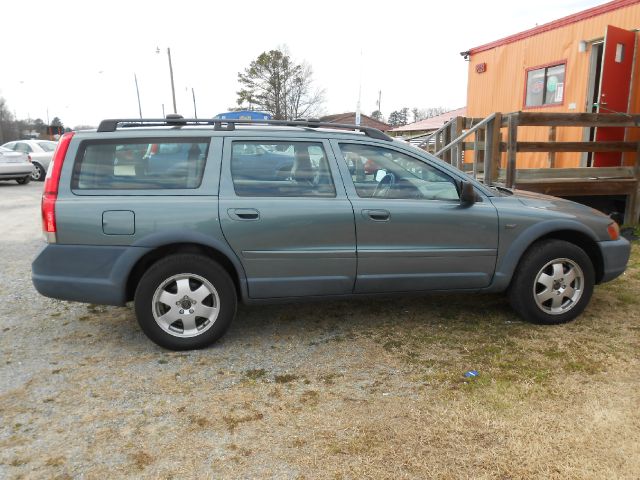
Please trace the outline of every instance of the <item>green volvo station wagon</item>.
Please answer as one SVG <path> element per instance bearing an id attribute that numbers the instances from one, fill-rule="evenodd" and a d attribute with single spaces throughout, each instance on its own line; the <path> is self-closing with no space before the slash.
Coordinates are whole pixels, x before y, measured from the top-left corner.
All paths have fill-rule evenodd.
<path id="1" fill-rule="evenodd" d="M 238 300 L 249 304 L 317 298 L 443 291 L 506 292 L 514 309 L 528 321 L 553 325 L 573 320 L 587 307 L 595 284 L 613 280 L 625 270 L 631 245 L 619 235 L 618 225 L 604 214 L 571 201 L 526 192 L 486 186 L 431 155 L 372 128 L 307 121 L 203 120 L 170 116 L 166 119 L 104 120 L 96 131 L 71 132 L 61 138 L 46 178 L 42 202 L 43 231 L 47 242 L 32 264 L 33 284 L 42 295 L 59 299 L 117 306 L 133 300 L 138 323 L 150 339 L 164 347 L 177 350 L 205 347 L 220 338 L 233 320 Z"/>

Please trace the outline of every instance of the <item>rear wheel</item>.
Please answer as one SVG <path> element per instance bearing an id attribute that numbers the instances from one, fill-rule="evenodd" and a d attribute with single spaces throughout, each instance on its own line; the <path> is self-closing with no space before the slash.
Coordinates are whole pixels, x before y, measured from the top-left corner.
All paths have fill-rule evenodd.
<path id="1" fill-rule="evenodd" d="M 16 180 L 17 183 L 22 185 L 27 184 L 31 181 L 31 175 L 24 177 Z"/>
<path id="2" fill-rule="evenodd" d="M 46 173 L 44 169 L 40 164 L 36 163 L 34 163 L 34 169 L 31 175 L 31 180 L 36 181 L 43 181 L 46 175 Z"/>
<path id="3" fill-rule="evenodd" d="M 176 254 L 165 258 L 152 265 L 142 277 L 136 290 L 134 303 L 138 323 L 147 336 L 158 345 L 174 350 L 184 350 L 202 348 L 211 344 L 221 337 L 226 331 L 234 317 L 237 303 L 235 287 L 228 273 L 217 263 L 205 256 L 194 254 Z"/>
<path id="4" fill-rule="evenodd" d="M 513 278 L 508 294 L 511 305 L 524 319 L 535 323 L 548 324 L 559 324 L 573 320 L 585 309 L 592 295 L 595 277 L 593 264 L 585 252 L 574 244 L 560 240 L 551 239 L 535 243 L 524 255 Z"/>

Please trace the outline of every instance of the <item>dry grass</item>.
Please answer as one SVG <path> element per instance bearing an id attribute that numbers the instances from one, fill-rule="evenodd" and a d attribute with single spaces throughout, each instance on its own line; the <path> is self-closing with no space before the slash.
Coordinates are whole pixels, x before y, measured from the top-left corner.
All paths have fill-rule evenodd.
<path id="1" fill-rule="evenodd" d="M 17 477 L 277 478 L 600 479 L 638 479 L 640 467 L 640 246 L 636 244 L 627 274 L 616 281 L 597 287 L 591 306 L 578 321 L 552 328 L 521 323 L 501 297 L 447 296 L 295 306 L 277 306 L 243 310 L 227 338 L 213 349 L 188 353 L 166 353 L 148 345 L 144 337 L 112 339 L 113 329 L 97 330 L 101 324 L 82 320 L 87 311 L 81 309 L 58 340 L 62 354 L 42 353 L 61 365 L 35 370 L 21 386 L 0 394 L 0 476 Z M 92 309 L 91 314 L 126 330 L 133 317 L 126 309 Z M 79 338 L 93 341 L 85 351 L 75 348 Z M 468 380 L 463 374 L 474 368 L 480 375 Z"/>

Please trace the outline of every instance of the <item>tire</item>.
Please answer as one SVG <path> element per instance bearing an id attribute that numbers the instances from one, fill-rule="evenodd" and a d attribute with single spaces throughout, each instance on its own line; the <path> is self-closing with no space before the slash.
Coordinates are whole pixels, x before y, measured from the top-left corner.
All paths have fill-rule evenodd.
<path id="1" fill-rule="evenodd" d="M 34 163 L 34 170 L 32 174 L 31 175 L 31 180 L 36 181 L 44 181 L 46 174 L 46 172 L 42 166 L 38 163 Z"/>
<path id="2" fill-rule="evenodd" d="M 550 239 L 534 243 L 523 256 L 517 268 L 508 291 L 508 295 L 511 306 L 519 315 L 529 322 L 548 325 L 565 323 L 574 319 L 583 312 L 590 300 L 595 282 L 594 267 L 589 257 L 580 247 L 562 240 Z"/>
<path id="3" fill-rule="evenodd" d="M 31 175 L 28 175 L 28 176 L 18 179 L 16 179 L 16 182 L 21 185 L 23 185 L 28 184 L 31 180 Z"/>
<path id="4" fill-rule="evenodd" d="M 226 332 L 235 315 L 237 304 L 237 297 L 234 284 L 230 276 L 219 264 L 207 257 L 196 254 L 174 254 L 156 262 L 143 275 L 136 289 L 134 301 L 136 315 L 139 325 L 149 339 L 161 346 L 173 350 L 186 350 L 203 348 L 215 342 Z"/>

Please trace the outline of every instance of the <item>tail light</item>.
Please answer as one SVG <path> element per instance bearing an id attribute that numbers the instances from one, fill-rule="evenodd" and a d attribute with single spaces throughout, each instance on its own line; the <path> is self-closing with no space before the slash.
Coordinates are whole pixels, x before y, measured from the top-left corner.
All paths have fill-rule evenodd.
<path id="1" fill-rule="evenodd" d="M 27 155 L 27 159 L 30 163 L 32 162 L 32 158 L 30 154 Z"/>
<path id="2" fill-rule="evenodd" d="M 43 233 L 48 243 L 56 243 L 56 227 L 55 206 L 57 198 L 61 170 L 69 145 L 74 134 L 73 132 L 63 134 L 59 141 L 51 161 L 45 180 L 41 206 L 43 226 Z"/>

